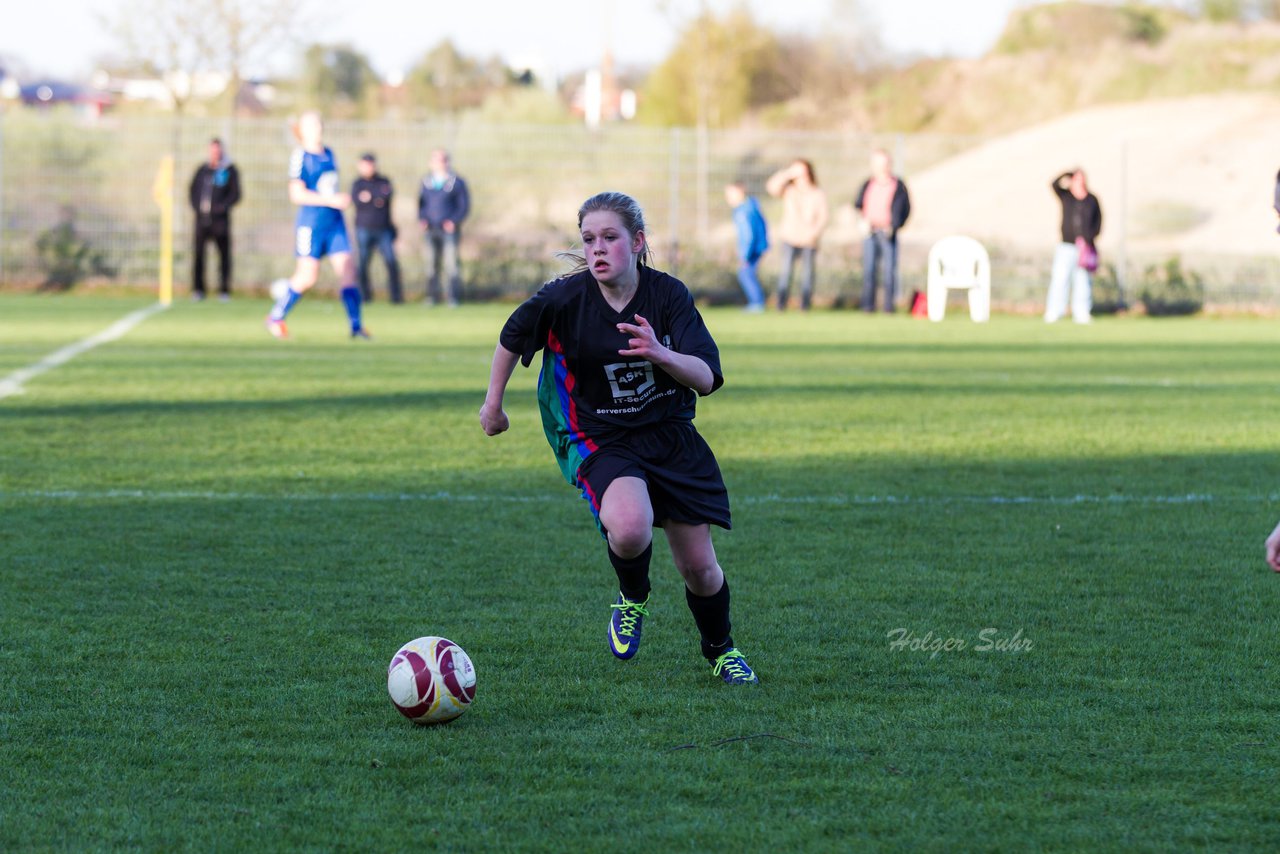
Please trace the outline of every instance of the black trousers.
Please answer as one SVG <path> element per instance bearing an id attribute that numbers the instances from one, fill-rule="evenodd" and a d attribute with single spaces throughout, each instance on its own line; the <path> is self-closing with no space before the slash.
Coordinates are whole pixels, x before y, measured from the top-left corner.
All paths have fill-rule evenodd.
<path id="1" fill-rule="evenodd" d="M 206 293 L 205 278 L 206 250 L 208 241 L 213 240 L 219 255 L 219 285 L 220 293 L 229 295 L 232 271 L 231 234 L 228 220 L 216 220 L 206 223 L 196 222 L 194 241 L 192 284 L 193 293 L 202 295 Z"/>

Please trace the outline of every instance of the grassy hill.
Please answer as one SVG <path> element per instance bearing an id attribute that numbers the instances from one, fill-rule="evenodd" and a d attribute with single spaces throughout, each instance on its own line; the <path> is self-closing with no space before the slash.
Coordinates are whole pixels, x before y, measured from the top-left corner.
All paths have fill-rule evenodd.
<path id="1" fill-rule="evenodd" d="M 1280 25 L 1264 22 L 1247 25 L 1207 23 L 1168 8 L 1138 5 L 1112 6 L 1067 1 L 1014 10 L 999 41 L 987 55 L 975 60 L 929 59 L 889 72 L 849 95 L 843 110 L 849 124 L 880 130 L 991 134 L 1016 129 L 1087 107 L 1124 102 L 1227 92 L 1280 92 Z"/>

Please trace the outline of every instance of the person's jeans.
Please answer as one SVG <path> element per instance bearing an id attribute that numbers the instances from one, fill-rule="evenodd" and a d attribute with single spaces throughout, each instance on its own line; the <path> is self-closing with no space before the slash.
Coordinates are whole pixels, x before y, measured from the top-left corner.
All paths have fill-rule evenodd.
<path id="1" fill-rule="evenodd" d="M 743 291 L 747 299 L 749 309 L 763 308 L 765 300 L 757 269 L 759 262 L 758 258 L 753 261 L 742 261 L 738 271 L 738 278 Z"/>
<path id="2" fill-rule="evenodd" d="M 426 239 L 429 257 L 428 262 L 428 297 L 430 301 L 437 304 L 441 302 L 441 278 L 442 274 L 448 277 L 448 303 L 455 306 L 460 300 L 461 285 L 458 252 L 458 232 L 448 233 L 441 228 L 432 226 L 427 230 Z"/>
<path id="3" fill-rule="evenodd" d="M 1069 288 L 1072 316 L 1077 323 L 1088 323 L 1091 319 L 1092 298 L 1091 293 L 1091 277 L 1088 271 L 1079 266 L 1079 251 L 1074 243 L 1060 243 L 1055 250 L 1044 319 L 1049 322 L 1055 322 L 1063 316 L 1067 308 Z"/>
<path id="4" fill-rule="evenodd" d="M 861 311 L 874 313 L 876 304 L 877 274 L 878 266 L 882 274 L 884 293 L 883 311 L 892 313 L 895 309 L 898 287 L 898 249 L 896 236 L 884 231 L 873 231 L 863 242 L 863 289 L 861 301 Z"/>
<path id="5" fill-rule="evenodd" d="M 229 220 L 216 220 L 211 223 L 202 224 L 197 222 L 194 234 L 194 244 L 192 286 L 193 293 L 202 297 L 206 293 L 205 276 L 207 242 L 212 240 L 217 248 L 219 259 L 219 288 L 222 295 L 229 296 L 232 271 L 232 250 Z"/>
<path id="6" fill-rule="evenodd" d="M 801 285 L 801 309 L 806 310 L 810 309 L 814 277 L 815 248 L 796 247 L 786 243 L 781 243 L 781 271 L 778 285 L 777 302 L 779 310 L 784 310 L 787 304 L 789 288 L 795 261 L 798 256 L 802 263 Z"/>
<path id="7" fill-rule="evenodd" d="M 384 261 L 388 275 L 388 289 L 391 303 L 403 303 L 400 269 L 394 250 L 394 232 L 390 229 L 378 229 L 356 228 L 358 259 L 358 280 L 363 299 L 370 302 L 373 298 L 373 292 L 369 279 L 369 268 L 375 246 Z"/>

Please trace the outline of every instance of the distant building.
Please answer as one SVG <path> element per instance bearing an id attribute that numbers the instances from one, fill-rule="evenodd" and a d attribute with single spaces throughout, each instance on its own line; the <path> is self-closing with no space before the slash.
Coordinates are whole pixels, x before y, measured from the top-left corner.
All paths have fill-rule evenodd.
<path id="1" fill-rule="evenodd" d="M 176 100 L 207 100 L 218 96 L 227 88 L 228 76 L 222 73 L 208 72 L 189 74 L 182 72 L 172 72 L 161 75 L 147 74 L 102 68 L 93 74 L 93 85 L 99 89 L 113 94 L 126 102 L 149 102 L 158 104 L 166 108 L 173 108 Z"/>
<path id="2" fill-rule="evenodd" d="M 582 116 L 588 127 L 598 127 L 601 123 L 633 119 L 636 111 L 636 95 L 633 89 L 622 87 L 616 74 L 612 52 L 606 51 L 598 68 L 586 71 L 583 83 L 575 92 L 572 98 L 571 108 L 576 114 Z"/>
<path id="3" fill-rule="evenodd" d="M 45 108 L 60 104 L 68 104 L 80 107 L 93 116 L 100 116 L 114 101 L 108 93 L 53 79 L 42 79 L 18 86 L 18 98 L 27 106 Z"/>
<path id="4" fill-rule="evenodd" d="M 230 76 L 221 72 L 200 72 L 193 74 L 182 72 L 171 72 L 161 75 L 143 74 L 120 69 L 100 68 L 92 77 L 94 88 L 110 93 L 122 101 L 138 103 L 153 103 L 165 109 L 173 109 L 177 102 L 207 102 L 222 96 L 230 83 Z M 238 115 L 258 116 L 266 113 L 277 97 L 277 89 L 267 81 L 254 79 L 242 82 L 235 99 L 235 110 Z"/>

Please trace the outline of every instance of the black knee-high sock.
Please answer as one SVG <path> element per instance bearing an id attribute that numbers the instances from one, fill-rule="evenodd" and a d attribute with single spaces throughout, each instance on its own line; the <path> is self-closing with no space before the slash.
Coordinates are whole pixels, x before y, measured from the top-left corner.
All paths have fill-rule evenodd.
<path id="1" fill-rule="evenodd" d="M 638 555 L 631 558 L 623 558 L 614 553 L 611 547 L 608 548 L 609 559 L 618 577 L 620 591 L 627 599 L 638 602 L 645 602 L 651 589 L 649 571 L 652 554 L 652 542 Z"/>
<path id="2" fill-rule="evenodd" d="M 702 653 L 708 660 L 712 661 L 732 647 L 730 615 L 730 593 L 726 578 L 719 592 L 705 597 L 696 595 L 686 587 L 686 597 L 689 609 L 692 613 L 701 636 Z"/>

